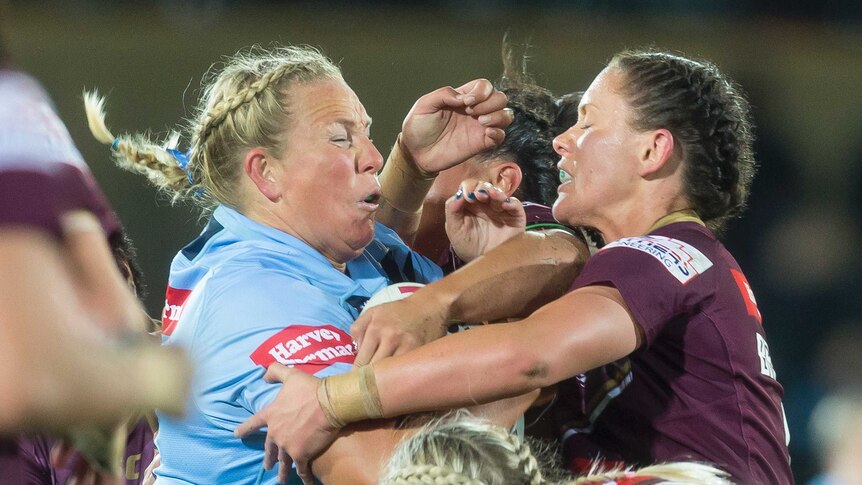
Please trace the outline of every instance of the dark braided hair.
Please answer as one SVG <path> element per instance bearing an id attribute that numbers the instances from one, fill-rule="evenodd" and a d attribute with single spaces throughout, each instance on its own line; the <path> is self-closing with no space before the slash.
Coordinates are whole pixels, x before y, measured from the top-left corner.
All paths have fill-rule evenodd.
<path id="1" fill-rule="evenodd" d="M 625 77 L 623 92 L 635 113 L 632 126 L 640 130 L 667 129 L 674 135 L 675 150 L 684 160 L 683 174 L 685 194 L 693 208 L 712 230 L 721 231 L 728 219 L 736 216 L 744 209 L 756 166 L 752 151 L 753 133 L 749 104 L 737 86 L 711 63 L 696 61 L 664 52 L 650 51 L 626 51 L 614 56 L 608 66 L 620 69 Z"/>
<path id="2" fill-rule="evenodd" d="M 551 206 L 557 197 L 556 189 L 559 184 L 559 172 L 555 165 L 559 159 L 552 146 L 553 139 L 576 122 L 578 104 L 582 93 L 574 93 L 558 98 L 548 90 L 536 84 L 526 71 L 526 56 L 516 59 L 511 45 L 504 40 L 503 49 L 504 73 L 495 86 L 509 97 L 508 107 L 514 111 L 514 120 L 506 129 L 505 142 L 483 155 L 483 160 L 502 159 L 510 160 L 518 164 L 523 174 L 523 179 L 516 195 L 523 200 Z"/>

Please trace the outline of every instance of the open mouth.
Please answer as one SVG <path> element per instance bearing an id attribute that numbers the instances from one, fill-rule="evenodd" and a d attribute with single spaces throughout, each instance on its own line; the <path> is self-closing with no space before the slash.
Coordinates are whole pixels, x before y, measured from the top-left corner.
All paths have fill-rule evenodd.
<path id="1" fill-rule="evenodd" d="M 369 195 L 362 201 L 365 203 L 372 204 L 378 204 L 381 198 L 381 194 L 379 193 L 374 193 Z"/>

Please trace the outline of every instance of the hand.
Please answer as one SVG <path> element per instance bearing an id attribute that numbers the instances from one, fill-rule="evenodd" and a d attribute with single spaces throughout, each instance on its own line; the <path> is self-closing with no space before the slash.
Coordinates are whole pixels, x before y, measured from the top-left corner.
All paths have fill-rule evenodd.
<path id="1" fill-rule="evenodd" d="M 404 155 L 413 161 L 419 169 L 427 173 L 436 173 L 458 164 L 477 154 L 494 147 L 503 141 L 505 134 L 504 130 L 514 119 L 514 113 L 505 107 L 508 100 L 505 94 L 496 90 L 488 80 L 478 79 L 454 89 L 450 87 L 440 88 L 420 98 L 411 109 L 403 123 L 399 143 Z"/>
<path id="2" fill-rule="evenodd" d="M 422 288 L 405 299 L 373 307 L 363 312 L 351 327 L 351 334 L 358 347 L 358 354 L 353 364 L 359 366 L 368 364 L 389 356 L 401 354 L 445 335 L 448 321 L 441 305 L 427 298 L 433 293 L 433 289 Z"/>
<path id="3" fill-rule="evenodd" d="M 460 258 L 466 262 L 470 261 L 526 230 L 526 215 L 522 204 L 514 197 L 507 197 L 504 192 L 489 183 L 469 179 L 462 182 L 456 195 L 446 201 L 446 231 L 453 248 Z"/>
<path id="4" fill-rule="evenodd" d="M 235 431 L 235 436 L 242 438 L 266 426 L 268 429 L 267 440 L 272 442 L 266 446 L 265 460 L 270 466 L 274 463 L 273 452 L 275 445 L 284 452 L 281 463 L 280 478 L 284 471 L 289 471 L 291 461 L 296 464 L 298 474 L 305 484 L 313 485 L 313 476 L 311 472 L 311 461 L 322 453 L 336 439 L 338 430 L 331 427 L 327 421 L 317 400 L 318 379 L 303 372 L 273 362 L 264 376 L 265 381 L 271 383 L 282 383 L 282 387 L 274 400 L 262 410 L 239 425 Z"/>

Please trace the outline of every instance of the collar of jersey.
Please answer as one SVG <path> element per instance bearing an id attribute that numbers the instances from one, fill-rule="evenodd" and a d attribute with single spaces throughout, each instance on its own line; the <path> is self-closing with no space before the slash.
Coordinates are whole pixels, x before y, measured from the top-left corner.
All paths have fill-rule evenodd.
<path id="1" fill-rule="evenodd" d="M 273 243 L 284 247 L 283 251 L 288 253 L 293 252 L 299 252 L 331 267 L 331 264 L 322 254 L 300 239 L 285 232 L 259 223 L 231 208 L 221 205 L 214 211 L 213 217 L 224 227 L 243 240 L 254 240 Z"/>

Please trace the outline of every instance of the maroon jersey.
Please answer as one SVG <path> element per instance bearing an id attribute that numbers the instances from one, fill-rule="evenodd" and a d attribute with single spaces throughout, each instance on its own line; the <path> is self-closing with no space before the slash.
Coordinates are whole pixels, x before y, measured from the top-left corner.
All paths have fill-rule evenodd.
<path id="1" fill-rule="evenodd" d="M 131 428 L 127 437 L 125 451 L 121 465 L 123 485 L 139 485 L 144 481 L 146 468 L 152 463 L 154 456 L 154 436 L 151 426 L 147 419 L 142 418 Z M 86 458 L 77 453 L 67 461 L 64 467 L 54 470 L 59 485 L 64 485 L 68 483 L 78 462 Z"/>
<path id="2" fill-rule="evenodd" d="M 23 438 L 15 440 L 6 440 L 0 439 L 0 483 L 31 485 L 53 485 L 57 483 L 54 471 L 50 465 L 50 458 L 51 440 L 39 437 Z"/>
<path id="3" fill-rule="evenodd" d="M 644 335 L 642 346 L 625 359 L 562 382 L 555 411 L 570 467 L 576 471 L 596 457 L 638 465 L 667 461 L 693 460 L 711 463 L 731 473 L 735 479 L 748 484 L 793 484 L 787 447 L 788 438 L 781 401 L 783 391 L 775 377 L 761 319 L 752 290 L 735 260 L 709 230 L 694 222 L 677 222 L 655 230 L 647 236 L 620 239 L 605 246 L 593 256 L 573 285 L 573 289 L 591 285 L 609 285 L 618 289 Z"/>
<path id="4" fill-rule="evenodd" d="M 98 216 L 109 236 L 118 233 L 120 225 L 70 137 L 68 131 L 56 115 L 46 94 L 35 80 L 22 72 L 0 69 L 0 226 L 20 226 L 41 228 L 55 235 L 60 235 L 59 217 L 69 210 L 86 209 Z"/>

